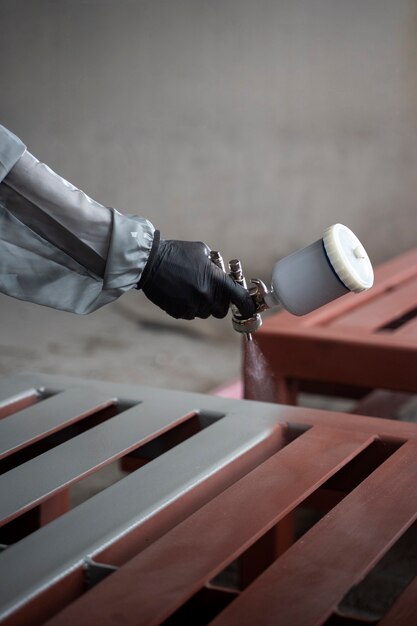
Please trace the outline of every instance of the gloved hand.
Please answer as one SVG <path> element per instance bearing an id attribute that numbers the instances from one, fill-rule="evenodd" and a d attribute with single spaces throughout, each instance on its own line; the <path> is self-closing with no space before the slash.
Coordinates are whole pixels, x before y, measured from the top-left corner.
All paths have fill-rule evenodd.
<path id="1" fill-rule="evenodd" d="M 248 291 L 236 283 L 209 259 L 210 250 L 204 243 L 172 240 L 161 240 L 153 250 L 138 286 L 151 301 L 173 317 L 191 320 L 197 317 L 206 318 L 212 315 L 217 318 L 225 317 L 231 302 L 236 305 L 244 318 L 254 315 L 255 307 Z"/>

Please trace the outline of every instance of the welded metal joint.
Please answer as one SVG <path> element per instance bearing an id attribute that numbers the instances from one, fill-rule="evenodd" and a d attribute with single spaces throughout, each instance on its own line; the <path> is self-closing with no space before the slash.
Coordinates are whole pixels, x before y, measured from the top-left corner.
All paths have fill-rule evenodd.
<path id="1" fill-rule="evenodd" d="M 99 563 L 95 562 L 92 558 L 86 557 L 84 563 L 84 580 L 87 591 L 90 589 L 116 571 L 117 571 L 118 567 L 107 564 Z"/>

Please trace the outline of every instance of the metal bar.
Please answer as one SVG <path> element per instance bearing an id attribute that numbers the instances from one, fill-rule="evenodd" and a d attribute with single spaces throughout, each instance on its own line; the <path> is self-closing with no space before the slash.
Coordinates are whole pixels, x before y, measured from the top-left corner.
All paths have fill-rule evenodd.
<path id="1" fill-rule="evenodd" d="M 14 412 L 37 401 L 41 394 L 41 390 L 35 387 L 30 377 L 22 375 L 19 376 L 9 377 L 0 379 L 0 420 Z"/>
<path id="2" fill-rule="evenodd" d="M 413 319 L 407 322 L 403 325 L 398 328 L 395 332 L 396 337 L 400 336 L 404 336 L 410 341 L 416 342 L 417 338 L 417 319 L 413 317 Z"/>
<path id="3" fill-rule="evenodd" d="M 194 410 L 197 414 L 202 407 L 205 412 L 223 413 L 228 416 L 252 415 L 252 420 L 260 418 L 283 424 L 289 423 L 307 425 L 317 425 L 332 426 L 344 430 L 355 430 L 376 434 L 380 437 L 400 440 L 417 439 L 417 424 L 409 422 L 403 422 L 349 414 L 339 412 L 319 411 L 311 409 L 263 402 L 253 402 L 249 404 L 245 401 L 195 393 L 161 389 L 156 390 L 148 387 L 119 383 L 111 384 L 111 390 L 115 397 L 126 398 L 133 402 L 153 404 L 156 397 L 165 403 L 167 414 L 171 405 L 179 399 L 187 398 L 189 410 Z M 87 383 L 82 379 L 41 374 L 43 375 L 16 376 L 17 380 L 24 378 L 27 384 L 37 387 L 61 389 L 71 388 L 75 386 L 88 388 L 91 383 L 95 389 L 104 393 L 109 391 L 109 383 L 94 381 Z M 287 353 L 286 358 L 291 357 Z"/>
<path id="4" fill-rule="evenodd" d="M 417 576 L 408 586 L 395 603 L 383 619 L 379 622 L 379 626 L 415 626 L 417 623 Z"/>
<path id="5" fill-rule="evenodd" d="M 156 437 L 191 417 L 195 412 L 189 413 L 189 403 L 185 400 L 173 402 L 168 412 L 165 404 L 156 400 L 151 404 L 139 404 L 113 417 L 91 429 L 46 452 L 0 476 L 0 526 L 27 510 L 39 504 L 70 485 Z"/>
<path id="6" fill-rule="evenodd" d="M 106 394 L 91 388 L 74 387 L 27 408 L 0 421 L 0 460 L 38 440 L 115 403 L 116 399 L 107 392 Z"/>
<path id="7" fill-rule="evenodd" d="M 204 407 L 204 411 L 222 413 L 229 416 L 243 414 L 247 415 L 252 414 L 252 419 L 262 418 L 271 419 L 278 423 L 284 424 L 288 422 L 293 424 L 334 426 L 344 430 L 356 430 L 373 433 L 383 438 L 402 440 L 417 439 L 417 424 L 376 418 L 370 418 L 338 412 L 325 412 L 298 407 L 286 406 L 265 402 L 248 404 L 246 401 L 188 392 L 186 393 L 174 390 L 154 389 L 137 385 L 119 384 L 115 383 L 110 386 L 115 397 L 128 398 L 132 401 L 152 403 L 157 397 L 166 403 L 167 408 L 179 398 L 187 397 L 189 408 L 193 407 L 198 414 L 200 407 Z M 87 383 L 83 379 L 41 374 L 28 377 L 28 384 L 39 387 L 63 389 L 75 386 L 89 388 Z M 98 381 L 91 381 L 95 389 L 104 393 L 109 391 L 109 384 Z M 20 375 L 15 378 L 20 379 Z"/>
<path id="8" fill-rule="evenodd" d="M 65 596 L 66 579 L 72 585 L 76 585 L 86 556 L 114 565 L 126 561 L 283 446 L 285 430 L 275 417 L 255 417 L 254 408 L 241 403 L 238 414 L 229 415 L 92 498 L 71 511 L 10 547 L 0 555 L 0 573 L 3 579 L 0 588 L 0 621 L 12 620 L 14 624 L 27 624 L 29 619 L 40 622 L 61 608 L 61 598 Z M 193 409 L 193 400 L 207 401 L 208 405 L 219 407 L 229 402 L 191 394 L 162 393 L 158 392 L 158 398 L 166 403 L 159 404 L 159 410 L 169 414 L 176 400 L 186 401 L 189 409 Z M 47 605 L 41 600 L 48 595 Z M 144 395 L 153 396 L 149 390 Z M 73 594 L 73 586 L 67 592 Z"/>
<path id="9" fill-rule="evenodd" d="M 49 523 L 53 520 L 62 515 L 70 509 L 70 497 L 69 490 L 65 488 L 57 494 L 53 496 L 46 501 L 42 503 L 39 509 L 39 527 Z"/>
<path id="10" fill-rule="evenodd" d="M 113 573 L 118 569 L 117 567 L 95 562 L 93 559 L 86 558 L 84 566 L 85 570 L 85 583 L 88 590 L 92 589 L 93 587 Z"/>
<path id="11" fill-rule="evenodd" d="M 0 407 L 8 403 L 9 400 L 14 396 L 21 395 L 27 393 L 35 392 L 45 386 L 40 381 L 40 379 L 30 375 L 21 374 L 12 376 L 0 378 Z"/>
<path id="12" fill-rule="evenodd" d="M 41 395 L 35 388 L 30 390 L 25 390 L 25 391 L 8 398 L 7 400 L 0 404 L 0 420 L 12 414 L 36 403 L 41 399 Z"/>
<path id="13" fill-rule="evenodd" d="M 121 568 L 107 582 L 81 598 L 52 620 L 49 626 L 86 626 L 92 623 L 108 626 L 114 623 L 113 615 L 115 610 L 120 621 L 127 626 L 137 626 L 161 623 L 251 545 L 291 511 L 314 490 L 362 451 L 375 439 L 369 434 L 339 431 L 317 426 L 306 432 L 226 490 Z"/>
<path id="14" fill-rule="evenodd" d="M 409 311 L 413 302 L 417 302 L 417 277 L 399 284 L 389 292 L 383 292 L 376 298 L 367 303 L 363 303 L 354 310 L 342 315 L 333 321 L 329 322 L 329 327 L 343 329 L 347 327 L 354 327 L 362 334 L 372 332 L 398 317 Z"/>
<path id="15" fill-rule="evenodd" d="M 272 334 L 258 333 L 255 339 L 276 378 L 283 377 L 287 379 L 322 381 L 377 388 L 382 387 L 402 391 L 417 392 L 417 379 L 415 375 L 417 368 L 417 350 L 405 336 L 395 334 L 377 334 L 361 336 L 352 329 L 342 330 L 333 328 L 313 327 L 303 334 L 303 328 L 298 328 L 274 338 Z"/>
<path id="16" fill-rule="evenodd" d="M 231 605 L 216 619 L 212 622 L 213 626 L 250 625 L 260 626 L 280 623 L 301 626 L 308 624 L 322 624 L 331 614 L 349 589 L 361 580 L 417 517 L 417 493 L 415 488 L 417 477 L 417 442 L 407 442 L 318 523 L 265 572 Z"/>

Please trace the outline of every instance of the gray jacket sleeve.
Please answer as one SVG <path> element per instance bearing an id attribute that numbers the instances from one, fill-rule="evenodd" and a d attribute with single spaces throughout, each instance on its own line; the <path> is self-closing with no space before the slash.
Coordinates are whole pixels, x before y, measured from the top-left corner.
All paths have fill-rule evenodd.
<path id="1" fill-rule="evenodd" d="M 124 215 L 115 210 L 101 205 L 59 176 L 29 153 L 23 143 L 7 129 L 0 125 L 0 291 L 14 297 L 59 309 L 83 314 L 93 311 L 117 298 L 129 289 L 137 286 L 151 250 L 155 231 L 153 225 L 142 217 Z"/>

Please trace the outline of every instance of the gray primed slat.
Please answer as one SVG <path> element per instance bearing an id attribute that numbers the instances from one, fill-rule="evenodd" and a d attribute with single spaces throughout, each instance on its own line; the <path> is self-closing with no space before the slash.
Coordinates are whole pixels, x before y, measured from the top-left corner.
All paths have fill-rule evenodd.
<path id="1" fill-rule="evenodd" d="M 98 381 L 86 381 L 79 378 L 72 378 L 61 376 L 31 374 L 24 376 L 33 386 L 64 389 L 76 385 L 81 387 L 93 385 L 95 389 L 105 392 L 110 389 L 117 397 L 126 398 L 132 401 L 153 401 L 156 396 L 165 400 L 169 408 L 170 401 L 185 394 L 181 391 L 169 390 L 122 383 L 115 383 L 111 384 Z M 380 437 L 399 440 L 417 439 L 417 424 L 410 422 L 403 422 L 372 417 L 361 416 L 332 411 L 333 426 L 346 430 L 359 430 L 363 432 L 378 433 Z M 325 414 L 314 409 L 303 408 L 296 406 L 288 406 L 271 403 L 249 401 L 256 405 L 256 415 L 274 418 L 278 421 L 296 424 L 311 425 L 319 423 L 328 423 Z M 230 414 L 238 414 L 242 412 L 247 412 L 248 401 L 218 397 L 195 393 L 187 392 L 187 397 L 192 405 L 203 406 L 205 410 L 223 412 Z"/>
<path id="2" fill-rule="evenodd" d="M 2 413 L 7 410 L 7 408 L 16 403 L 29 398 L 34 398 L 36 401 L 42 397 L 39 391 L 33 388 L 26 388 L 23 390 L 18 392 L 11 395 L 10 393 L 6 396 L 4 400 L 0 400 L 0 410 Z"/>
<path id="3" fill-rule="evenodd" d="M 19 396 L 23 394 L 30 394 L 30 392 L 36 393 L 36 390 L 41 390 L 44 386 L 37 381 L 30 375 L 19 375 L 2 378 L 0 380 L 0 406 L 7 404 L 9 400 L 15 396 Z"/>
<path id="4" fill-rule="evenodd" d="M 0 476 L 0 525 L 9 521 L 19 513 L 34 506 L 64 487 L 89 474 L 96 468 L 101 467 L 122 456 L 139 445 L 143 444 L 183 421 L 189 410 L 189 402 L 176 400 L 172 402 L 168 412 L 165 403 L 156 400 L 152 403 L 138 405 L 127 410 L 122 413 Z"/>
<path id="5" fill-rule="evenodd" d="M 13 377 L 2 379 L 0 379 L 0 414 L 3 414 L 4 409 L 9 405 L 25 398 L 40 396 L 41 389 L 39 387 L 35 387 L 31 381 L 26 377 L 22 376 L 20 377 Z"/>
<path id="6" fill-rule="evenodd" d="M 5 457 L 39 439 L 77 421 L 114 403 L 115 399 L 110 393 L 105 394 L 101 391 L 86 388 L 74 387 L 27 408 L 0 421 L 0 459 Z"/>
<path id="7" fill-rule="evenodd" d="M 249 402 L 245 413 L 224 418 L 59 518 L 0 553 L 0 578 L 4 578 L 0 587 L 0 621 L 40 592 L 43 588 L 83 563 L 86 556 L 91 558 L 173 502 L 251 450 L 262 444 L 277 447 L 282 435 L 282 426 L 278 425 L 276 418 L 257 418 L 256 403 L 251 411 Z M 189 400 L 191 394 L 169 394 L 164 394 L 165 411 L 169 413 L 175 397 Z M 226 487 L 230 482 L 230 475 L 226 472 L 223 481 Z"/>
<path id="8" fill-rule="evenodd" d="M 121 567 L 108 582 L 95 588 L 91 593 L 85 594 L 49 622 L 48 626 L 91 625 L 109 626 L 113 618 L 112 607 L 116 607 L 119 624 L 141 626 L 162 623 L 193 595 L 225 568 L 226 564 L 235 559 L 321 485 L 371 444 L 376 438 L 369 434 L 348 432 L 319 426 L 314 426 L 213 499 Z M 119 601 L 121 588 L 123 592 L 123 601 Z"/>

